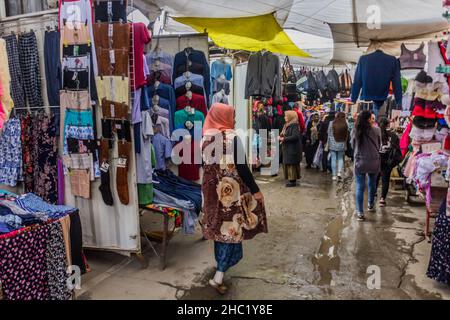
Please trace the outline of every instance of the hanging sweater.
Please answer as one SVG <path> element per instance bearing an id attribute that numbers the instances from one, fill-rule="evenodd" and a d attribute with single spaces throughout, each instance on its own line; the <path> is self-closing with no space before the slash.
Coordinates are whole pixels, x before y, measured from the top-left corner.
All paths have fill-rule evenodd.
<path id="1" fill-rule="evenodd" d="M 361 57 L 356 70 L 354 82 L 352 88 L 351 98 L 354 103 L 357 102 L 359 95 L 362 100 L 371 101 L 380 101 L 384 102 L 388 96 L 391 81 L 392 81 L 396 103 L 398 105 L 402 105 L 402 90 L 400 70 L 400 65 L 397 59 L 393 56 L 386 54 L 380 50 L 378 50 L 370 54 Z"/>

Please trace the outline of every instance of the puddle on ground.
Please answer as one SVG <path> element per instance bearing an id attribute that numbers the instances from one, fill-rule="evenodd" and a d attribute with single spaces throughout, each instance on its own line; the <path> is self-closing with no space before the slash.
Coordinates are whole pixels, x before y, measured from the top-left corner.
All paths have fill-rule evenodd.
<path id="1" fill-rule="evenodd" d="M 340 268 L 340 258 L 338 255 L 338 251 L 340 244 L 340 238 L 344 223 L 343 217 L 341 216 L 333 220 L 328 226 L 325 234 L 321 241 L 321 243 L 318 252 L 312 258 L 312 262 L 314 266 L 314 271 L 319 272 L 319 279 L 316 279 L 316 284 L 321 285 L 332 285 L 332 271 L 338 271 Z"/>
<path id="2" fill-rule="evenodd" d="M 418 219 L 416 218 L 408 217 L 399 215 L 395 215 L 394 217 L 397 221 L 405 223 L 412 223 L 418 221 Z"/>

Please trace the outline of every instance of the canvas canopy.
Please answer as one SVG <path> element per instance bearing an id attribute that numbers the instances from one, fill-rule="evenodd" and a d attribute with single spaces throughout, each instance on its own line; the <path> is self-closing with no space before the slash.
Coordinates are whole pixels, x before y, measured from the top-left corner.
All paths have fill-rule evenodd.
<path id="1" fill-rule="evenodd" d="M 372 41 L 385 42 L 423 38 L 428 35 L 448 29 L 448 23 L 442 16 L 442 0 L 307 0 L 160 0 L 142 0 L 157 6 L 167 12 L 169 17 L 165 21 L 164 31 L 172 33 L 193 31 L 192 29 L 175 22 L 171 17 L 239 18 L 274 13 L 277 21 L 284 29 L 294 43 L 300 48 L 312 55 L 315 59 L 308 59 L 312 64 L 323 65 L 332 61 L 355 62 Z M 304 62 L 305 60 L 301 58 L 293 60 Z"/>

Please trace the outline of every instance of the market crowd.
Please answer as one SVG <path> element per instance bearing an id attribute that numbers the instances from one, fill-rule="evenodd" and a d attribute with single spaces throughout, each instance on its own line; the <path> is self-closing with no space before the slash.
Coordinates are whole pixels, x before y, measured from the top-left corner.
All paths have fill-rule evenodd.
<path id="1" fill-rule="evenodd" d="M 262 103 L 256 106 L 257 110 L 254 121 L 254 125 L 260 141 L 269 139 L 263 137 L 264 133 L 274 129 L 279 129 L 280 156 L 279 161 L 283 168 L 284 177 L 287 181 L 286 187 L 296 187 L 301 178 L 301 162 L 305 162 L 306 170 L 317 170 L 328 174 L 331 181 L 341 182 L 352 171 L 356 182 L 356 198 L 357 216 L 358 220 L 364 220 L 364 195 L 367 182 L 368 194 L 368 211 L 374 211 L 376 198 L 380 207 L 387 206 L 386 199 L 388 194 L 391 172 L 402 160 L 398 136 L 391 128 L 391 120 L 384 116 L 380 116 L 376 119 L 375 114 L 367 110 L 352 113 L 340 111 L 346 109 L 341 104 L 338 108 L 331 104 L 327 109 L 317 110 L 308 107 L 299 101 L 291 108 L 288 102 L 280 102 L 277 108 L 281 116 L 270 122 Z M 381 194 L 376 190 L 381 183 Z M 354 169 L 347 172 L 345 167 Z"/>

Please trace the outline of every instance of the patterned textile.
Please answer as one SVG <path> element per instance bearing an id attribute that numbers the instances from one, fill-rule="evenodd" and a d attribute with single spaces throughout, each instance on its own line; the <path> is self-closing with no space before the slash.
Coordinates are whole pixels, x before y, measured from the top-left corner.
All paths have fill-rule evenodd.
<path id="1" fill-rule="evenodd" d="M 31 149 L 33 144 L 32 125 L 32 119 L 30 114 L 26 114 L 21 117 L 21 135 L 22 149 L 23 171 L 23 179 L 26 193 L 34 190 L 34 173 L 33 175 L 34 167 L 32 162 L 32 158 Z"/>
<path id="2" fill-rule="evenodd" d="M 57 188 L 58 168 L 57 170 L 58 150 L 57 132 L 54 119 L 54 115 L 40 114 L 33 119 L 33 130 L 32 135 L 35 140 L 33 146 L 34 178 L 34 190 L 27 190 L 27 192 L 32 192 L 41 197 L 47 202 L 55 204 L 58 199 Z"/>
<path id="3" fill-rule="evenodd" d="M 243 247 L 241 242 L 236 244 L 232 243 L 226 243 L 216 242 L 214 247 L 215 251 L 215 257 L 217 264 L 217 271 L 224 272 L 235 265 L 242 259 L 243 255 Z"/>
<path id="4" fill-rule="evenodd" d="M 11 186 L 16 186 L 18 180 L 20 180 L 22 176 L 22 157 L 21 134 L 21 127 L 20 120 L 16 118 L 11 118 L 5 125 L 3 133 L 0 137 L 0 184 L 3 184 Z"/>
<path id="5" fill-rule="evenodd" d="M 61 223 L 60 222 L 56 222 L 49 225 L 49 238 L 47 243 L 46 256 L 46 267 L 48 283 L 49 297 L 50 300 L 67 300 L 71 298 L 71 293 L 67 286 L 67 278 L 68 280 L 66 257 L 65 245 Z"/>
<path id="6" fill-rule="evenodd" d="M 11 79 L 11 94 L 16 108 L 23 108 L 26 106 L 25 101 L 25 92 L 24 94 L 22 75 L 19 58 L 19 54 L 18 43 L 17 39 L 15 35 L 9 35 L 4 37 L 6 44 L 8 59 L 9 68 Z"/>
<path id="7" fill-rule="evenodd" d="M 14 202 L 22 209 L 29 212 L 36 213 L 43 213 L 47 214 L 50 218 L 55 219 L 60 218 L 68 214 L 76 211 L 77 209 L 69 206 L 59 205 L 53 205 L 49 204 L 39 197 L 31 193 L 19 197 Z"/>
<path id="8" fill-rule="evenodd" d="M 94 136 L 94 132 L 93 127 L 89 126 L 79 126 L 67 125 L 66 127 L 65 125 L 64 136 L 64 149 L 63 154 L 69 154 L 67 142 L 67 138 L 74 138 L 84 140 L 91 140 L 95 139 Z"/>
<path id="9" fill-rule="evenodd" d="M 30 107 L 42 107 L 44 106 L 41 90 L 41 81 L 39 59 L 36 35 L 32 32 L 23 34 L 18 37 L 20 67 L 23 77 L 24 91 Z"/>
<path id="10" fill-rule="evenodd" d="M 68 145 L 67 138 L 73 138 L 81 140 L 94 140 L 94 131 L 93 127 L 89 126 L 80 126 L 66 125 L 64 133 L 65 136 L 63 146 L 63 154 L 65 155 L 69 154 L 69 149 Z M 100 165 L 98 159 L 98 155 L 94 164 L 94 177 L 98 179 L 101 175 L 100 170 Z M 68 174 L 67 169 L 65 166 L 65 174 Z"/>
<path id="11" fill-rule="evenodd" d="M 8 300 L 44 300 L 48 298 L 48 284 L 46 270 L 46 251 L 49 234 L 49 225 L 45 225 L 19 234 L 14 237 L 0 240 L 0 278 L 4 293 L 4 297 Z"/>
<path id="12" fill-rule="evenodd" d="M 237 171 L 234 161 L 234 156 L 226 150 L 233 150 L 234 139 L 235 135 L 231 134 L 224 134 L 223 145 L 223 155 L 219 163 L 215 163 L 215 155 L 206 154 L 206 150 L 211 150 L 211 141 L 207 141 L 203 144 L 204 156 L 204 175 L 202 189 L 204 203 L 203 208 L 202 228 L 204 237 L 210 240 L 226 243 L 239 243 L 243 240 L 253 239 L 258 233 L 267 233 L 267 223 L 265 209 L 263 205 L 255 200 L 248 187 L 244 184 Z"/>
<path id="13" fill-rule="evenodd" d="M 436 218 L 435 227 L 432 240 L 432 250 L 429 264 L 427 274 L 428 277 L 445 284 L 450 285 L 450 237 L 449 239 L 450 231 L 450 218 L 446 214 L 446 201 L 444 201 Z"/>

